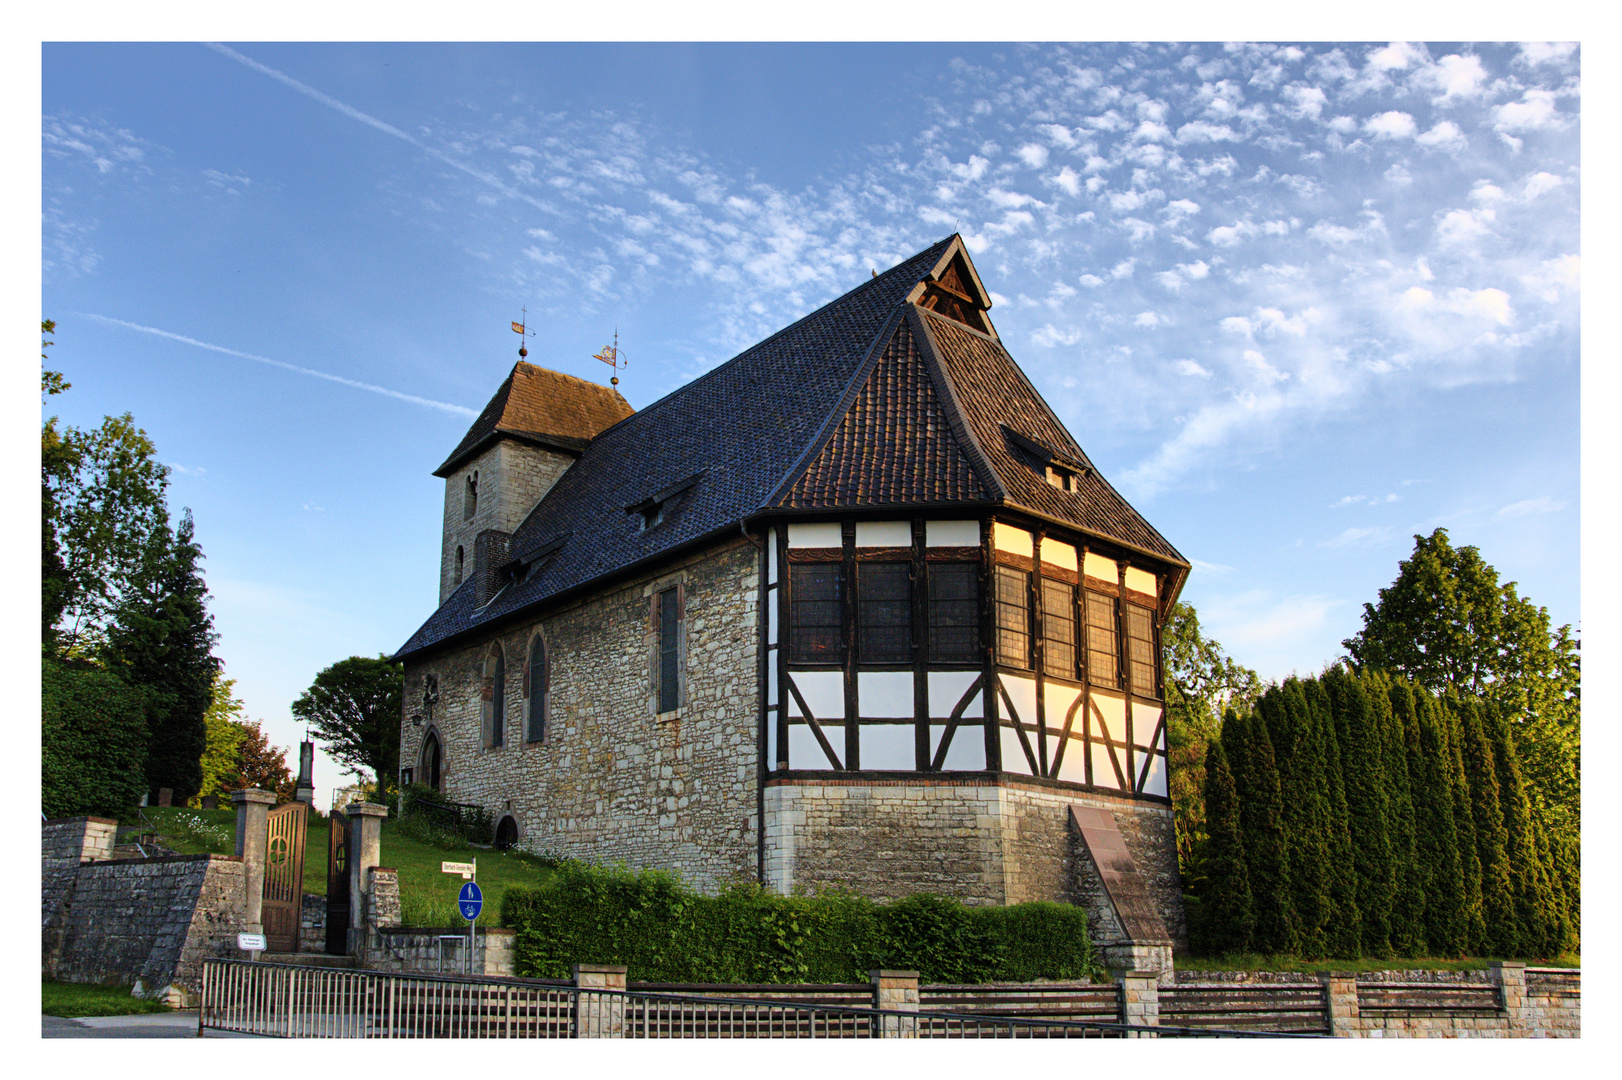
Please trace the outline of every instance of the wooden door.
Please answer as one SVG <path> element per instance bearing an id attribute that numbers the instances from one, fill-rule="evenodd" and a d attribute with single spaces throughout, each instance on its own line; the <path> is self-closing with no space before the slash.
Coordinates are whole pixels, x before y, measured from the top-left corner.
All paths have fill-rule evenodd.
<path id="1" fill-rule="evenodd" d="M 330 817 L 329 855 L 327 885 L 326 934 L 325 952 L 330 955 L 348 955 L 348 933 L 350 921 L 351 898 L 349 874 L 350 860 L 350 823 L 341 810 L 334 809 Z"/>
<path id="2" fill-rule="evenodd" d="M 304 852 L 307 805 L 296 802 L 272 810 L 268 816 L 268 847 L 263 890 L 262 919 L 268 952 L 297 952 L 301 916 Z"/>

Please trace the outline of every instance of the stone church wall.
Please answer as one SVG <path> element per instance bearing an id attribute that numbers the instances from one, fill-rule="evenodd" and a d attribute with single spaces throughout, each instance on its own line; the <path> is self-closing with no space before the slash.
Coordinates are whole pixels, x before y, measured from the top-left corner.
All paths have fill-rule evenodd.
<path id="1" fill-rule="evenodd" d="M 1095 911 L 1105 907 L 1087 886 L 1098 877 L 1078 872 L 1077 860 L 1086 858 L 1067 816 L 1071 803 L 1112 810 L 1118 827 L 1173 942 L 1186 948 L 1187 938 L 1170 807 L 1092 793 L 1060 790 L 1004 777 L 1000 782 L 938 778 L 773 781 L 766 788 L 766 877 L 771 886 L 785 893 L 799 887 L 834 887 L 880 900 L 926 891 L 955 896 L 971 904 L 1009 904 L 1038 900 L 1078 904 Z"/>
<path id="2" fill-rule="evenodd" d="M 449 799 L 486 806 L 496 819 L 514 817 L 521 850 L 673 870 L 699 889 L 712 890 L 730 879 L 754 880 L 756 869 L 758 554 L 741 536 L 644 577 L 619 584 L 559 611 L 461 648 L 407 664 L 407 713 L 419 711 L 426 675 L 436 674 L 440 693 L 430 719 L 443 745 L 442 786 Z M 681 587 L 685 609 L 681 646 L 684 689 L 681 708 L 673 714 L 657 714 L 656 653 L 652 614 L 657 592 L 673 585 Z M 545 739 L 527 742 L 527 703 L 522 692 L 524 662 L 534 633 L 543 634 L 549 656 L 551 689 Z M 506 654 L 506 743 L 486 748 L 481 694 L 486 658 L 497 641 Z M 405 721 L 401 763 L 415 766 L 426 731 Z"/>

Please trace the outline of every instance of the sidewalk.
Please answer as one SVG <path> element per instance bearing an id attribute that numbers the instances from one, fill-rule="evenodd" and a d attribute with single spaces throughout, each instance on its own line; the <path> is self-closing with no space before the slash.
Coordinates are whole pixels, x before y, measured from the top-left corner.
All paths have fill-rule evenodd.
<path id="1" fill-rule="evenodd" d="M 42 1015 L 42 1038 L 198 1038 L 198 1011 L 192 1009 L 160 1013 L 122 1016 L 86 1017 L 69 1019 Z M 253 1038 L 257 1036 L 215 1031 L 204 1032 L 204 1038 Z"/>

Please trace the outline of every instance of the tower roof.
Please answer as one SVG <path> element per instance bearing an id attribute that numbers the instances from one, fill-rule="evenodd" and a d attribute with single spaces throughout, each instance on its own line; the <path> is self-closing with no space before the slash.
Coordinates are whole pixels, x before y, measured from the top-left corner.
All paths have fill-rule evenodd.
<path id="1" fill-rule="evenodd" d="M 578 454 L 601 432 L 634 411 L 617 390 L 519 360 L 453 452 L 432 475 L 444 477 L 484 451 L 498 439 L 504 436 Z"/>
<path id="2" fill-rule="evenodd" d="M 510 581 L 486 606 L 477 608 L 470 576 L 399 651 L 405 656 L 512 619 L 558 596 L 616 573 L 647 565 L 691 543 L 732 533 L 757 516 L 823 510 L 927 507 L 974 512 L 1001 506 L 1036 515 L 1146 556 L 1172 573 L 1168 597 L 1175 597 L 1190 564 L 1104 480 L 1004 349 L 987 314 L 991 302 L 959 237 L 954 235 L 907 259 L 649 406 L 599 431 L 512 536 Z M 439 475 L 505 428 L 499 421 L 520 370 L 541 371 L 520 363 Z M 1073 475 L 1072 491 L 1051 486 L 1045 475 L 1054 465 Z"/>

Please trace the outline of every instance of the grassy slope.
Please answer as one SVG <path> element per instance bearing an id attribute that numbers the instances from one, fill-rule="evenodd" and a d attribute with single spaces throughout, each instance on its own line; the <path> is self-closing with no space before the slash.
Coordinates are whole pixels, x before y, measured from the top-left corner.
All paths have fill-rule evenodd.
<path id="1" fill-rule="evenodd" d="M 166 1012 L 171 1011 L 168 1006 L 156 1001 L 133 997 L 129 986 L 107 986 L 56 982 L 50 979 L 42 979 L 42 1014 L 67 1018 L 89 1016 L 111 1016 Z"/>
<path id="2" fill-rule="evenodd" d="M 1239 954 L 1213 957 L 1178 957 L 1174 964 L 1179 971 L 1259 971 L 1316 973 L 1336 971 L 1364 972 L 1390 970 L 1428 970 L 1461 971 L 1487 968 L 1493 958 L 1462 957 L 1456 958 L 1405 958 L 1307 961 L 1295 957 L 1254 954 Z M 1528 966 L 1580 968 L 1580 956 L 1567 954 L 1558 958 L 1527 960 Z"/>
<path id="3" fill-rule="evenodd" d="M 440 873 L 440 862 L 479 862 L 478 882 L 485 899 L 479 926 L 498 926 L 502 895 L 510 884 L 538 884 L 547 874 L 546 866 L 532 856 L 461 845 L 443 849 L 399 834 L 392 821 L 384 819 L 379 862 L 399 871 L 404 925 L 466 928 L 456 910 L 456 898 L 464 882 L 461 877 Z M 164 836 L 166 845 L 182 853 L 211 852 L 230 855 L 234 850 L 235 811 L 147 808 L 146 814 Z M 313 813 L 308 818 L 304 871 L 304 892 L 325 896 L 329 831 L 327 818 Z"/>

